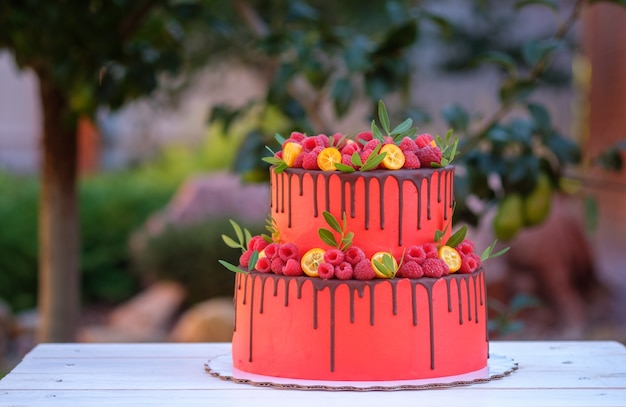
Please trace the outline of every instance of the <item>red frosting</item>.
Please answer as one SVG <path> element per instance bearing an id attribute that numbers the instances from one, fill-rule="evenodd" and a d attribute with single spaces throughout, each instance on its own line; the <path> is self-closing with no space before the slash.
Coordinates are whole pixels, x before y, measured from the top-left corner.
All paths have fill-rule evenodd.
<path id="1" fill-rule="evenodd" d="M 271 172 L 271 212 L 280 232 L 281 242 L 294 242 L 302 254 L 314 247 L 329 248 L 321 242 L 317 232 L 320 228 L 329 228 L 322 215 L 322 211 L 329 211 L 339 220 L 345 212 L 347 219 L 347 230 L 354 232 L 353 245 L 362 248 L 368 258 L 378 251 L 392 251 L 395 257 L 400 258 L 404 246 L 433 242 L 436 230 L 443 230 L 451 218 L 453 201 L 453 186 L 454 170 L 452 166 L 440 169 L 400 170 L 395 171 L 383 170 L 349 173 L 313 171 L 290 168 L 279 174 Z"/>
<path id="2" fill-rule="evenodd" d="M 232 348 L 234 367 L 247 372 L 272 376 L 305 379 L 379 381 L 428 378 L 455 375 L 474 371 L 486 367 L 488 347 L 484 274 L 482 270 L 474 274 L 454 274 L 438 279 L 423 278 L 414 280 L 406 279 L 359 281 L 326 280 L 255 273 L 237 275 L 235 294 L 236 314 Z"/>

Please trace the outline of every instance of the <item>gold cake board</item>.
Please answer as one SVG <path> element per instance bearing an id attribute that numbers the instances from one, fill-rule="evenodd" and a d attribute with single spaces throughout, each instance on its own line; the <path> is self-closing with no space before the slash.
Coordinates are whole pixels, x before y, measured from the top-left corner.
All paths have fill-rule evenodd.
<path id="1" fill-rule="evenodd" d="M 254 374 L 241 371 L 233 367 L 232 354 L 228 353 L 216 357 L 205 363 L 205 370 L 213 376 L 227 381 L 261 387 L 269 387 L 279 389 L 312 390 L 341 391 L 387 391 L 436 389 L 479 384 L 506 377 L 518 369 L 518 363 L 506 356 L 494 354 L 490 354 L 487 366 L 480 370 L 464 374 L 444 377 L 413 380 L 383 381 L 327 381 L 284 378 Z"/>

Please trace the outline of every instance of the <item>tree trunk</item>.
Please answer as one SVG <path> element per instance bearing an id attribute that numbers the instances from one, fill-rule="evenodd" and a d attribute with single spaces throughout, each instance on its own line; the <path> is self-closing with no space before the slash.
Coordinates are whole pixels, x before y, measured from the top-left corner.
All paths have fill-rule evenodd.
<path id="1" fill-rule="evenodd" d="M 74 341 L 79 313 L 79 240 L 77 192 L 77 151 L 76 122 L 68 118 L 67 101 L 63 92 L 41 72 L 39 76 L 43 116 L 43 128 L 41 190 L 39 214 L 39 301 L 40 324 L 37 338 L 39 342 L 65 342 Z"/>

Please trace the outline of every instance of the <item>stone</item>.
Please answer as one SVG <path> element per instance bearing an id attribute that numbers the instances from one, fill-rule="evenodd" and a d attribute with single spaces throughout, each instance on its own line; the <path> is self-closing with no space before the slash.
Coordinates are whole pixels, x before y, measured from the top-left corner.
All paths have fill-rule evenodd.
<path id="1" fill-rule="evenodd" d="M 218 297 L 197 304 L 192 307 L 181 316 L 171 332 L 169 339 L 174 342 L 230 342 L 232 339 L 232 335 L 234 327 L 234 306 L 232 298 Z"/>
<path id="2" fill-rule="evenodd" d="M 152 284 L 145 290 L 127 302 L 114 309 L 109 315 L 107 324 L 100 326 L 88 326 L 81 329 L 78 335 L 78 339 L 83 342 L 150 342 L 161 341 L 165 339 L 175 317 L 182 305 L 186 295 L 184 288 L 179 283 L 160 281 Z"/>

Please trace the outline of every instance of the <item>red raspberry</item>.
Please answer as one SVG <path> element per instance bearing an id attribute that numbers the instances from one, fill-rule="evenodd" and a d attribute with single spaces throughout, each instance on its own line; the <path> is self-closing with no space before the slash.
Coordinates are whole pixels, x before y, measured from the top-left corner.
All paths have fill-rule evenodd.
<path id="1" fill-rule="evenodd" d="M 371 149 L 364 149 L 360 154 L 361 159 L 362 163 L 365 163 L 374 150 Z M 379 165 L 373 168 L 371 169 L 377 169 L 381 166 Z"/>
<path id="2" fill-rule="evenodd" d="M 275 257 L 275 258 L 271 260 L 271 271 L 278 275 L 282 275 L 283 273 L 283 269 L 285 266 L 285 261 L 283 260 L 278 256 Z"/>
<path id="3" fill-rule="evenodd" d="M 427 146 L 432 146 L 431 142 L 434 140 L 432 136 L 428 133 L 424 133 L 416 137 L 415 142 L 417 147 L 419 148 L 423 148 Z"/>
<path id="4" fill-rule="evenodd" d="M 385 136 L 384 135 L 382 144 L 395 144 L 394 141 L 393 137 L 389 136 Z"/>
<path id="5" fill-rule="evenodd" d="M 426 252 L 422 246 L 415 245 L 408 247 L 406 251 L 404 257 L 405 261 L 413 261 L 420 265 L 426 260 Z"/>
<path id="6" fill-rule="evenodd" d="M 405 161 L 403 167 L 403 168 L 408 169 L 417 169 L 421 168 L 421 164 L 419 159 L 414 151 L 408 151 L 404 153 L 405 157 Z"/>
<path id="7" fill-rule="evenodd" d="M 470 254 L 462 255 L 461 262 L 461 266 L 458 273 L 473 273 L 481 266 L 481 262 L 480 258 L 477 254 L 473 253 L 468 253 Z"/>
<path id="8" fill-rule="evenodd" d="M 441 163 L 442 155 L 441 151 L 438 147 L 426 146 L 426 147 L 419 149 L 416 154 L 419 160 L 420 160 L 420 164 L 422 168 L 431 168 L 431 161 L 439 164 Z"/>
<path id="9" fill-rule="evenodd" d="M 289 142 L 291 142 L 297 144 L 301 144 L 301 140 L 297 140 L 291 137 L 287 139 L 281 144 L 281 147 L 284 151 L 285 145 Z"/>
<path id="10" fill-rule="evenodd" d="M 317 156 L 315 153 L 311 152 L 302 152 L 304 153 L 299 154 L 303 156 L 302 168 L 309 170 L 319 170 L 319 167 L 317 163 Z"/>
<path id="11" fill-rule="evenodd" d="M 360 150 L 359 144 L 355 142 L 348 142 L 341 150 L 341 154 L 343 155 L 347 155 L 351 156 L 354 152 L 356 152 Z"/>
<path id="12" fill-rule="evenodd" d="M 348 280 L 353 278 L 353 266 L 349 263 L 344 261 L 340 264 L 334 268 L 334 273 L 336 278 L 342 280 Z"/>
<path id="13" fill-rule="evenodd" d="M 333 146 L 340 150 L 346 145 L 346 138 L 340 133 L 336 133 L 332 135 Z"/>
<path id="14" fill-rule="evenodd" d="M 289 138 L 298 142 L 302 142 L 306 137 L 303 133 L 297 132 L 292 132 Z"/>
<path id="15" fill-rule="evenodd" d="M 297 259 L 298 257 L 298 250 L 297 246 L 293 243 L 289 242 L 290 243 L 285 243 L 281 245 L 279 249 L 278 254 L 282 260 L 286 262 L 290 259 Z"/>
<path id="16" fill-rule="evenodd" d="M 365 259 L 365 255 L 363 251 L 363 250 L 356 246 L 351 246 L 345 251 L 344 256 L 344 260 L 351 264 L 353 267 L 355 266 L 361 261 Z"/>
<path id="17" fill-rule="evenodd" d="M 365 259 L 359 262 L 353 269 L 353 277 L 358 280 L 370 280 L 375 279 L 376 275 L 373 269 L 369 260 Z"/>
<path id="18" fill-rule="evenodd" d="M 302 153 L 297 155 L 292 165 L 293 168 L 301 168 L 303 167 L 304 153 L 303 155 Z"/>
<path id="19" fill-rule="evenodd" d="M 404 137 L 400 143 L 399 146 L 402 151 L 406 156 L 406 152 L 413 152 L 417 150 L 417 146 L 415 142 L 412 138 L 408 137 Z"/>
<path id="20" fill-rule="evenodd" d="M 368 141 L 363 148 L 363 150 L 373 150 L 380 144 L 381 144 L 380 140 L 376 139 L 371 139 L 373 140 Z"/>
<path id="21" fill-rule="evenodd" d="M 248 250 L 243 253 L 242 254 L 239 259 L 239 262 L 242 267 L 247 269 L 249 265 L 249 260 L 253 252 L 252 250 Z"/>
<path id="22" fill-rule="evenodd" d="M 302 141 L 303 151 L 308 152 L 312 151 L 315 148 L 319 146 L 317 137 L 307 137 Z"/>
<path id="23" fill-rule="evenodd" d="M 334 276 L 334 267 L 332 264 L 324 262 L 319 265 L 318 270 L 318 274 L 320 278 L 328 280 L 328 279 L 332 279 Z"/>
<path id="24" fill-rule="evenodd" d="M 260 257 L 262 258 L 259 258 L 255 266 L 256 270 L 263 273 L 266 273 L 271 271 L 271 262 L 269 258 L 265 257 Z"/>
<path id="25" fill-rule="evenodd" d="M 283 270 L 283 274 L 286 276 L 300 276 L 304 274 L 300 264 L 300 262 L 295 259 L 288 259 Z"/>
<path id="26" fill-rule="evenodd" d="M 279 244 L 275 243 L 270 243 L 272 244 L 268 244 L 265 248 L 265 255 L 267 256 L 270 261 L 277 257 L 278 257 L 278 251 L 280 247 Z"/>
<path id="27" fill-rule="evenodd" d="M 463 256 L 474 252 L 474 242 L 468 239 L 464 239 L 461 243 L 456 246 L 456 250 Z"/>
<path id="28" fill-rule="evenodd" d="M 275 154 L 275 157 L 281 159 L 283 158 L 283 151 L 281 150 L 279 151 Z"/>
<path id="29" fill-rule="evenodd" d="M 396 275 L 397 277 L 401 277 L 414 279 L 421 278 L 424 274 L 422 267 L 417 262 L 413 261 L 404 261 L 400 266 Z"/>
<path id="30" fill-rule="evenodd" d="M 449 274 L 449 268 L 443 260 L 438 258 L 427 258 L 422 266 L 423 272 L 426 277 L 438 278 L 443 276 Z"/>
<path id="31" fill-rule="evenodd" d="M 318 147 L 320 147 L 325 148 L 329 146 L 329 137 L 324 134 L 320 134 L 315 138 L 317 139 L 316 142 Z"/>
<path id="32" fill-rule="evenodd" d="M 365 132 L 358 133 L 355 139 L 358 142 L 362 145 L 368 142 L 373 139 L 373 133 L 370 131 L 365 131 Z"/>
<path id="33" fill-rule="evenodd" d="M 341 250 L 334 248 L 327 250 L 324 254 L 324 261 L 331 264 L 331 265 L 336 266 L 340 265 L 344 260 L 344 254 Z"/>
<path id="34" fill-rule="evenodd" d="M 437 246 L 433 243 L 426 243 L 428 244 L 423 244 L 422 247 L 424 249 L 426 256 L 427 260 L 429 258 L 438 258 L 438 251 Z"/>
<path id="35" fill-rule="evenodd" d="M 266 246 L 269 244 L 262 236 L 258 235 L 251 238 L 248 244 L 248 249 L 253 251 L 255 250 L 259 252 L 266 248 Z"/>

